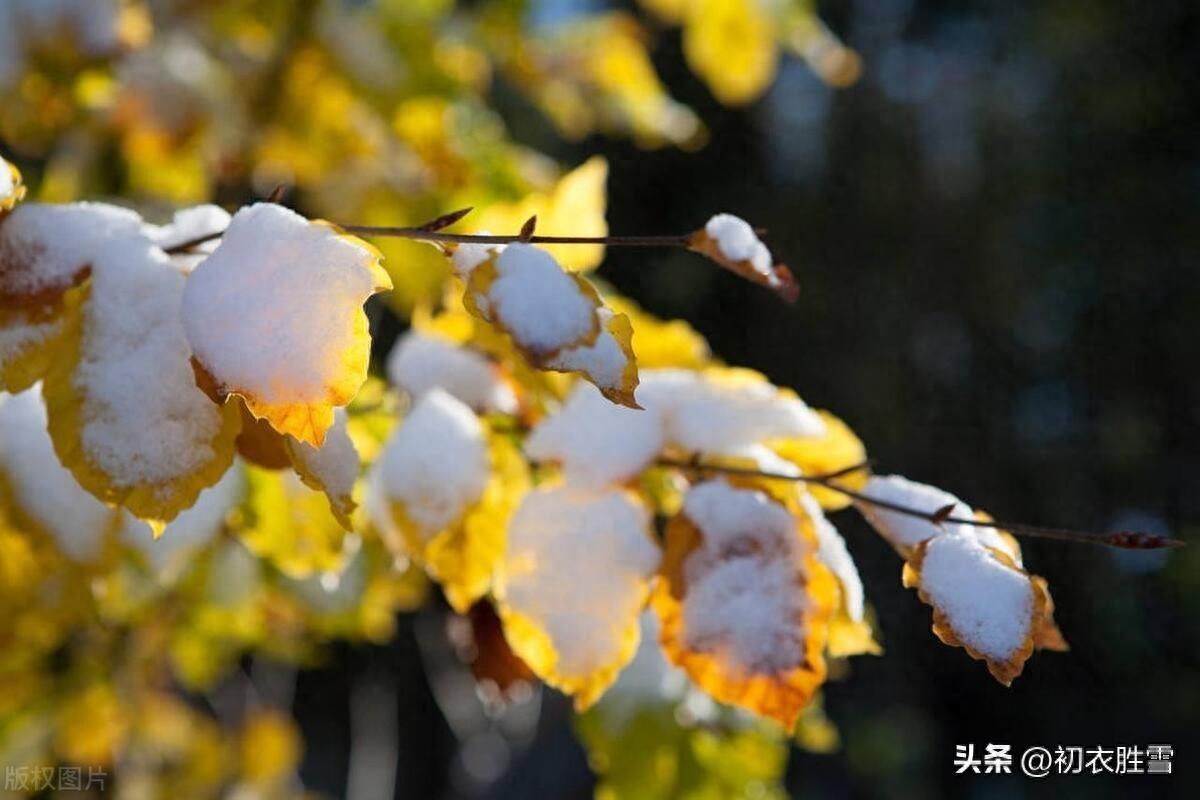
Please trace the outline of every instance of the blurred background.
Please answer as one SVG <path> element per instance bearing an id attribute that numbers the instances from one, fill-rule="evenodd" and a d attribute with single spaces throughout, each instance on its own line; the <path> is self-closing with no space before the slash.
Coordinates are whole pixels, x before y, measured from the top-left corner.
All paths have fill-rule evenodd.
<path id="1" fill-rule="evenodd" d="M 1036 3 L 829 0 L 814 7 L 825 26 L 861 58 L 861 76 L 839 89 L 802 59 L 784 53 L 770 87 L 744 104 L 724 105 L 685 58 L 683 35 L 632 1 L 568 0 L 458 4 L 473 13 L 503 5 L 524 30 L 547 33 L 617 9 L 644 25 L 647 51 L 667 93 L 708 127 L 705 146 L 645 148 L 598 125 L 567 137 L 513 73 L 500 70 L 481 92 L 514 142 L 572 166 L 598 154 L 609 160 L 608 223 L 614 234 L 692 231 L 715 211 L 731 211 L 767 229 L 770 248 L 799 277 L 801 296 L 793 307 L 687 253 L 611 249 L 598 275 L 656 315 L 688 319 L 724 361 L 760 370 L 816 407 L 835 409 L 865 441 L 877 468 L 943 487 L 1003 518 L 1085 529 L 1146 529 L 1196 541 L 1200 535 L 1200 169 L 1198 8 L 1185 1 L 1046 0 Z M 837 514 L 875 608 L 885 656 L 857 658 L 824 692 L 824 710 L 840 732 L 833 753 L 791 748 L 784 776 L 791 797 L 1195 797 L 1194 756 L 1200 741 L 1200 547 L 1143 555 L 1047 541 L 1024 541 L 1026 564 L 1049 580 L 1071 652 L 1036 656 L 1011 688 L 1000 687 L 978 664 L 929 635 L 929 610 L 900 585 L 896 555 L 854 514 Z M 386 645 L 332 645 L 321 664 L 300 671 L 288 691 L 306 743 L 300 774 L 306 788 L 336 796 L 395 771 L 395 797 L 591 797 L 596 783 L 562 697 L 542 690 L 498 715 L 484 712 L 454 661 L 444 610 L 437 605 L 400 616 L 396 637 Z M 1165 743 L 1175 746 L 1175 776 L 1080 776 L 1030 781 L 1019 775 L 955 776 L 955 744 L 1090 747 Z M 17 148 L 12 115 L 3 145 L 34 186 L 63 166 L 34 145 Z M 222 202 L 239 202 L 277 177 L 271 170 L 207 186 Z M 377 313 L 380 357 L 404 323 Z M 338 205 L 298 180 L 297 207 Z M 175 199 L 142 186 L 147 203 Z M 415 19 L 405 22 L 414 41 L 425 37 Z M 260 102 L 287 102 L 282 92 Z"/>

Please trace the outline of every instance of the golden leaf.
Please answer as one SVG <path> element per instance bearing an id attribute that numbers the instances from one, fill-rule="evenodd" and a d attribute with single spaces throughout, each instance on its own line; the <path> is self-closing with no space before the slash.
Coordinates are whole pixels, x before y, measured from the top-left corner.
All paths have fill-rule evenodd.
<path id="1" fill-rule="evenodd" d="M 46 374 L 43 389 L 49 420 L 48 429 L 60 460 L 84 488 L 104 502 L 119 505 L 151 524 L 157 536 L 164 525 L 194 503 L 200 492 L 216 483 L 232 464 L 240 422 L 236 407 L 230 406 L 214 409 L 210 436 L 193 439 L 196 464 L 175 463 L 164 466 L 162 459 L 156 459 L 160 467 L 152 476 L 140 465 L 120 475 L 105 466 L 95 447 L 88 445 L 83 432 L 97 420 L 139 413 L 139 409 L 118 409 L 93 395 L 87 383 L 77 380 L 94 327 L 88 315 L 93 292 L 86 288 L 79 291 L 80 310 L 64 314 L 64 330 L 57 357 Z M 176 420 L 190 417 L 197 408 L 208 409 L 207 401 L 173 395 L 174 411 L 159 410 Z M 162 442 L 148 437 L 142 440 L 126 442 L 128 463 L 137 465 L 141 457 L 131 450 L 144 446 L 156 446 Z M 136 359 L 138 354 L 108 353 L 105 357 Z M 187 435 L 200 436 L 210 426 L 206 423 Z M 177 374 L 155 376 L 165 381 L 181 377 Z M 181 382 L 182 393 L 196 388 Z M 146 386 L 148 396 L 158 394 Z M 167 335 L 161 329 L 151 335 Z"/>
<path id="2" fill-rule="evenodd" d="M 547 191 L 530 193 L 517 203 L 486 205 L 473 219 L 476 230 L 486 230 L 501 234 L 515 234 L 530 216 L 537 216 L 537 235 L 604 237 L 609 232 L 605 218 L 608 165 L 603 157 L 594 157 L 564 175 Z M 602 244 L 583 245 L 547 245 L 543 247 L 567 270 L 585 272 L 595 268 L 603 261 L 605 248 Z"/>
<path id="3" fill-rule="evenodd" d="M 767 484 L 757 489 L 753 483 L 718 480 L 694 487 L 685 500 L 684 511 L 668 523 L 664 562 L 652 601 L 661 621 L 661 641 L 667 660 L 683 669 L 700 687 L 715 698 L 780 722 L 790 730 L 826 676 L 824 653 L 829 620 L 837 601 L 837 584 L 831 573 L 816 557 L 816 534 L 803 510 Z M 688 608 L 694 592 L 703 592 L 703 583 L 721 570 L 738 568 L 738 564 L 764 580 L 742 585 L 739 593 L 758 608 L 788 608 L 793 617 L 776 622 L 797 637 L 796 651 L 785 658 L 781 648 L 760 659 L 748 660 L 746 646 L 739 642 L 742 620 L 697 620 L 698 611 Z M 712 495 L 704 501 L 724 506 L 735 501 L 743 512 L 736 529 L 724 527 L 725 523 L 691 518 L 699 504 L 697 491 Z M 766 579 L 768 569 L 777 570 L 790 597 L 770 598 L 767 587 L 783 588 Z M 698 621 L 707 627 L 700 638 L 691 629 Z M 747 593 L 762 593 L 751 599 Z"/>
<path id="4" fill-rule="evenodd" d="M 1043 579 L 1025 572 L 1009 554 L 998 548 L 986 546 L 969 535 L 948 533 L 917 543 L 904 567 L 902 579 L 905 587 L 916 588 L 919 598 L 933 609 L 933 632 L 946 645 L 963 648 L 972 658 L 986 662 L 989 672 L 1006 687 L 1019 675 L 1035 647 L 1044 646 L 1050 649 L 1065 649 L 1066 645 L 1052 620 L 1053 605 Z M 936 577 L 928 575 L 931 552 L 944 559 L 955 557 L 955 561 L 944 560 Z M 1023 636 L 1015 636 L 1013 625 L 1024 632 Z"/>
<path id="5" fill-rule="evenodd" d="M 761 0 L 693 0 L 688 7 L 683 37 L 684 53 L 689 65 L 708 85 L 718 100 L 727 105 L 741 105 L 756 99 L 771 82 L 775 73 L 778 57 L 775 28 L 766 3 Z"/>
<path id="6" fill-rule="evenodd" d="M 209 390 L 223 401 L 230 396 L 241 397 L 252 416 L 265 420 L 278 432 L 319 448 L 334 419 L 334 408 L 349 404 L 366 379 L 370 350 L 369 326 L 362 305 L 370 295 L 392 286 L 375 248 L 324 223 L 310 221 L 277 205 L 262 203 L 239 210 L 226 230 L 219 246 L 189 277 L 183 299 L 182 319 L 196 360 L 211 379 Z"/>

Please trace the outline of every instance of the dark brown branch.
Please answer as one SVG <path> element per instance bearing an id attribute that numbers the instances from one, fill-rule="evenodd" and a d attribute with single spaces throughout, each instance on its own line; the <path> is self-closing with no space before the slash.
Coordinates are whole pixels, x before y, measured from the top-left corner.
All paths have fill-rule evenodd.
<path id="1" fill-rule="evenodd" d="M 1132 531 L 1106 533 L 1081 531 L 996 520 L 985 520 L 946 515 L 944 508 L 929 512 L 867 495 L 836 483 L 836 479 L 864 469 L 866 465 L 858 465 L 825 475 L 805 475 L 783 474 L 751 468 L 705 464 L 692 460 L 664 459 L 657 460 L 659 465 L 683 469 L 815 484 L 837 492 L 855 501 L 924 520 L 939 526 L 950 523 L 1003 530 L 1015 535 L 1104 545 L 1126 549 L 1155 549 L 1180 547 L 1186 543 L 1181 540 L 1156 534 Z"/>

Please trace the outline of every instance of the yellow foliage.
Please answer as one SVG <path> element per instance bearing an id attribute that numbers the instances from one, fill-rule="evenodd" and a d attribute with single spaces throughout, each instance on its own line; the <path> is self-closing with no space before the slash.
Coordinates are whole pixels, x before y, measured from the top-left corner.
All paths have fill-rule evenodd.
<path id="1" fill-rule="evenodd" d="M 561 235 L 588 237 L 603 237 L 609 233 L 605 217 L 608 165 L 603 157 L 594 157 L 564 175 L 550 189 L 530 193 L 516 203 L 487 205 L 470 218 L 474 229 L 489 231 L 496 234 L 516 234 L 531 216 L 537 216 L 536 234 L 548 236 Z M 604 245 L 543 245 L 565 269 L 584 273 L 597 267 L 604 258 Z"/>
<path id="2" fill-rule="evenodd" d="M 729 648 L 695 650 L 688 644 L 683 608 L 688 594 L 687 559 L 704 546 L 704 532 L 683 512 L 669 522 L 660 579 L 651 600 L 661 622 L 660 640 L 667 660 L 684 670 L 695 683 L 714 698 L 777 721 L 790 730 L 827 675 L 824 657 L 829 621 L 837 602 L 838 585 L 832 574 L 816 557 L 816 535 L 811 521 L 797 503 L 789 501 L 780 488 L 765 482 L 729 481 L 750 489 L 761 489 L 777 503 L 785 506 L 796 519 L 796 534 L 806 552 L 796 566 L 792 590 L 803 595 L 802 611 L 793 624 L 804 636 L 802 662 L 769 673 L 738 662 Z"/>
<path id="3" fill-rule="evenodd" d="M 444 530 L 429 536 L 409 520 L 401 503 L 392 502 L 391 507 L 393 520 L 403 539 L 402 543 L 389 543 L 398 555 L 408 555 L 425 568 L 429 575 L 441 585 L 449 603 L 458 613 L 464 613 L 490 589 L 494 571 L 504 552 L 506 527 L 510 516 L 529 487 L 529 469 L 519 451 L 502 435 L 492 434 L 489 444 L 490 474 L 482 495 L 461 519 Z"/>
<path id="4" fill-rule="evenodd" d="M 303 750 L 303 743 L 295 724 L 291 719 L 278 712 L 267 710 L 259 710 L 250 715 L 244 724 L 241 736 L 241 775 L 251 784 L 261 789 L 274 786 L 287 779 L 297 769 Z"/>
<path id="5" fill-rule="evenodd" d="M 82 356 L 83 339 L 87 334 L 81 310 L 87 302 L 87 290 L 67 294 L 68 307 L 63 316 L 65 323 L 61 342 L 56 346 L 55 359 L 45 376 L 43 391 L 49 421 L 48 430 L 60 460 L 82 486 L 102 501 L 121 506 L 152 525 L 157 535 L 165 524 L 194 504 L 200 492 L 216 483 L 232 464 L 240 422 L 236 407 L 228 405 L 220 409 L 220 425 L 210 442 L 211 457 L 196 470 L 159 482 L 144 482 L 134 485 L 118 485 L 110 475 L 89 457 L 82 436 L 88 417 L 87 399 L 75 378 Z"/>
<path id="6" fill-rule="evenodd" d="M 766 0 L 694 0 L 689 4 L 683 38 L 684 52 L 690 67 L 705 80 L 718 100 L 728 105 L 741 105 L 756 99 L 774 79 L 778 58 L 775 24 Z"/>
<path id="7" fill-rule="evenodd" d="M 306 487 L 295 474 L 288 472 L 274 472 L 248 465 L 246 471 L 249 490 L 245 526 L 237 531 L 239 538 L 253 553 L 275 565 L 283 574 L 299 578 L 322 572 L 338 572 L 345 562 L 345 531 L 331 513 L 327 499 L 319 492 Z"/>
<path id="8" fill-rule="evenodd" d="M 639 368 L 648 369 L 674 367 L 688 369 L 701 369 L 710 363 L 711 354 L 706 340 L 684 320 L 662 320 L 646 312 L 631 300 L 612 294 L 605 294 L 606 305 L 616 313 L 628 317 L 633 328 L 632 349 L 636 353 Z"/>
<path id="9" fill-rule="evenodd" d="M 127 712 L 112 686 L 106 683 L 94 683 L 71 695 L 58 711 L 56 747 L 63 760 L 72 764 L 106 766 L 112 764 L 128 735 L 130 721 Z"/>

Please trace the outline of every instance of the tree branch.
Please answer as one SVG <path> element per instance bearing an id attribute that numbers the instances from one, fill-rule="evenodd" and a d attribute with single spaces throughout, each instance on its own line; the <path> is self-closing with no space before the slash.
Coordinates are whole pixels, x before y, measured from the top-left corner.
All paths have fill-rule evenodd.
<path id="1" fill-rule="evenodd" d="M 1151 533 L 1132 531 L 1123 531 L 1107 533 L 1082 531 L 995 520 L 988 521 L 945 515 L 943 509 L 925 511 L 868 495 L 835 483 L 836 479 L 867 468 L 868 464 L 861 464 L 824 475 L 806 475 L 784 474 L 751 468 L 706 464 L 696 461 L 661 458 L 656 462 L 661 466 L 689 470 L 755 477 L 819 485 L 848 497 L 856 502 L 874 506 L 927 521 L 938 526 L 950 523 L 1003 530 L 1021 536 L 1098 544 L 1125 549 L 1154 549 L 1179 547 L 1186 544 L 1183 540 Z"/>

